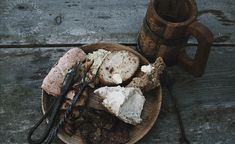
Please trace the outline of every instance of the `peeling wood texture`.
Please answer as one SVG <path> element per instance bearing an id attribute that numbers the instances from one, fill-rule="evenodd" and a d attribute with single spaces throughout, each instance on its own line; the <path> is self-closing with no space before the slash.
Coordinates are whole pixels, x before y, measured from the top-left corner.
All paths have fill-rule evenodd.
<path id="1" fill-rule="evenodd" d="M 43 0 L 39 1 L 33 0 L 16 0 L 16 1 L 0 0 L 0 45 L 7 45 L 38 44 L 76 44 L 80 43 L 109 42 L 132 44 L 136 42 L 137 33 L 142 23 L 147 7 L 148 0 L 101 0 L 97 1 L 93 0 L 75 0 L 71 1 L 67 0 L 61 0 L 53 1 Z M 199 21 L 209 27 L 215 36 L 215 44 L 235 44 L 235 37 L 233 34 L 235 31 L 234 27 L 235 23 L 235 12 L 234 10 L 235 4 L 233 0 L 196 0 L 199 10 L 198 17 Z M 196 43 L 196 41 L 191 38 L 190 43 Z"/>
<path id="2" fill-rule="evenodd" d="M 179 67 L 173 67 L 169 69 L 171 74 L 174 78 L 174 84 L 173 91 L 179 102 L 181 112 L 186 131 L 186 134 L 191 142 L 197 144 L 205 143 L 208 144 L 222 143 L 229 144 L 235 143 L 235 88 L 235 67 L 234 63 L 235 55 L 235 49 L 232 47 L 213 47 L 211 53 L 205 75 L 201 78 L 195 78 L 187 74 Z M 26 134 L 31 126 L 38 120 L 41 114 L 40 105 L 40 86 L 44 77 L 56 61 L 66 52 L 68 48 L 23 48 L 21 49 L 15 48 L 0 49 L 0 99 L 0 143 L 26 143 Z M 159 117 L 156 123 L 150 132 L 139 142 L 141 144 L 164 143 L 178 143 L 180 132 L 178 126 L 176 117 L 171 100 L 169 98 L 167 90 L 163 87 L 163 103 Z M 62 143 L 58 141 L 54 143 Z"/>

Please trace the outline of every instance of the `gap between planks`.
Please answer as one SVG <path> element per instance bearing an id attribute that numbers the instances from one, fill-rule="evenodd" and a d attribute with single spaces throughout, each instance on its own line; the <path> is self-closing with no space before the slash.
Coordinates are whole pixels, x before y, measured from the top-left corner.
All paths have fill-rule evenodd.
<path id="1" fill-rule="evenodd" d="M 0 48 L 37 48 L 41 47 L 39 48 L 48 47 L 77 47 L 88 44 L 90 43 L 78 43 L 76 44 L 27 44 L 23 45 L 25 44 L 21 45 L 0 45 Z M 235 44 L 214 44 L 210 47 L 235 47 Z M 117 43 L 120 44 L 128 46 L 137 46 L 137 44 L 135 43 Z M 197 44 L 187 44 L 187 46 L 197 46 Z"/>

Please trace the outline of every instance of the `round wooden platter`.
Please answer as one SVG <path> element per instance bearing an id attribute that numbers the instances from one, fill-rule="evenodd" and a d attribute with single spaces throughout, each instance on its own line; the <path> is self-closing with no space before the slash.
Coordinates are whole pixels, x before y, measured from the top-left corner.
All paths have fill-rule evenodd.
<path id="1" fill-rule="evenodd" d="M 133 127 L 130 132 L 130 140 L 127 144 L 131 144 L 135 143 L 145 136 L 150 129 L 151 129 L 155 122 L 157 118 L 160 111 L 161 104 L 162 98 L 162 94 L 161 87 L 157 87 L 157 88 L 148 93 L 144 93 L 146 100 L 141 116 L 143 120 L 141 123 L 136 126 Z M 124 50 L 130 51 L 136 55 L 140 58 L 140 65 L 145 65 L 150 63 L 144 58 L 144 57 L 134 50 L 128 47 L 121 45 L 117 44 L 103 43 L 96 43 L 98 44 L 93 44 L 81 46 L 80 48 L 84 50 L 87 54 L 88 53 L 95 51 L 99 49 L 103 49 L 111 51 Z M 70 137 L 70 136 L 66 134 L 62 129 L 58 134 L 58 137 L 64 142 L 68 144 L 83 144 L 85 143 L 81 137 L 76 135 Z M 45 111 L 49 108 L 52 101 L 53 97 L 49 96 L 43 90 L 41 98 L 41 106 L 43 114 L 45 114 Z"/>

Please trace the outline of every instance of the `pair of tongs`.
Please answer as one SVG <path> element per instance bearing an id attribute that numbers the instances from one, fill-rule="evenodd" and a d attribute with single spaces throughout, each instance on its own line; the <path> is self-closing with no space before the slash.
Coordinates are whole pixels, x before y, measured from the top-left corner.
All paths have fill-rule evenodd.
<path id="1" fill-rule="evenodd" d="M 97 72 L 96 75 L 91 79 L 87 78 L 87 72 L 89 71 L 90 67 L 83 73 L 82 80 L 82 84 L 79 89 L 77 93 L 74 97 L 71 103 L 67 109 L 64 114 L 64 116 L 59 122 L 57 126 L 50 135 L 47 143 L 51 143 L 51 142 L 57 134 L 60 129 L 64 126 L 65 121 L 71 113 L 76 103 L 79 99 L 81 94 L 82 94 L 86 87 L 96 79 L 97 75 Z"/>
<path id="2" fill-rule="evenodd" d="M 62 118 L 54 129 L 53 128 L 53 127 L 55 124 L 56 119 L 58 116 L 59 111 L 62 105 L 66 98 L 66 95 L 70 87 L 72 86 L 74 78 L 76 75 L 77 69 L 82 66 L 79 64 L 74 66 L 68 71 L 68 72 L 65 77 L 63 83 L 61 90 L 61 94 L 53 103 L 49 109 L 44 115 L 32 128 L 29 132 L 28 135 L 27 139 L 30 144 L 40 144 L 44 142 L 47 143 L 51 143 L 54 138 L 57 134 L 60 128 L 61 129 L 64 125 L 64 123 L 67 118 L 70 114 L 71 113 L 74 106 L 78 100 L 83 91 L 93 80 L 94 79 L 86 81 L 86 72 L 84 72 L 83 77 L 83 82 L 78 92 L 74 97 L 69 107 L 66 111 L 64 115 L 63 120 Z M 51 115 L 49 119 L 48 125 L 43 134 L 39 139 L 32 139 L 32 136 L 35 131 L 48 116 L 51 112 Z"/>

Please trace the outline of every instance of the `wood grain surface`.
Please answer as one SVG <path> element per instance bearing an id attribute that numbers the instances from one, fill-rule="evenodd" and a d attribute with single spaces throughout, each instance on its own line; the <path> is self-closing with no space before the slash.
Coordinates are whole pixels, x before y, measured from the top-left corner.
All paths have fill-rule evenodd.
<path id="1" fill-rule="evenodd" d="M 174 78 L 174 94 L 178 99 L 187 135 L 190 141 L 196 143 L 225 143 L 229 144 L 235 142 L 235 96 L 235 77 L 234 73 L 235 65 L 233 64 L 235 57 L 235 49 L 232 47 L 213 47 L 211 53 L 205 75 L 201 78 L 194 78 L 186 73 L 179 67 L 176 66 L 169 69 Z M 41 93 L 40 86 L 44 77 L 55 62 L 66 52 L 68 48 L 6 48 L 0 50 L 0 99 L 0 112 L 1 116 L 0 127 L 0 143 L 27 143 L 26 138 L 26 134 L 31 126 L 39 119 L 41 114 L 40 105 L 40 95 Z M 180 133 L 172 103 L 169 98 L 167 90 L 163 87 L 163 103 L 159 117 L 151 131 L 139 142 L 141 144 L 164 143 L 178 143 Z M 61 143 L 57 141 L 56 143 Z"/>
<path id="2" fill-rule="evenodd" d="M 71 1 L 67 0 L 61 0 L 53 1 L 43 0 L 39 1 L 33 0 L 16 0 L 16 1 L 0 0 L 0 46 L 3 47 L 9 45 L 29 45 L 36 44 L 40 45 L 51 44 L 79 44 L 99 42 L 109 42 L 131 44 L 135 44 L 138 32 L 142 23 L 147 8 L 148 0 L 97 0 L 99 1 L 91 0 L 75 0 Z M 199 12 L 198 15 L 198 20 L 202 23 L 209 27 L 215 36 L 215 44 L 235 44 L 235 37 L 233 34 L 235 31 L 234 27 L 235 23 L 235 13 L 234 9 L 235 5 L 233 0 L 196 0 Z M 188 42 L 195 45 L 196 41 L 193 39 Z"/>
<path id="3" fill-rule="evenodd" d="M 0 7 L 0 100 L 0 144 L 22 144 L 27 143 L 26 139 L 26 135 L 30 127 L 41 117 L 40 100 L 40 96 L 41 92 L 40 87 L 43 79 L 57 60 L 71 47 L 88 43 L 103 42 L 122 43 L 131 46 L 135 46 L 138 31 L 142 23 L 147 8 L 148 0 L 71 0 L 59 0 L 55 1 L 45 0 L 38 1 L 34 0 L 17 0 L 13 1 L 5 0 L 0 0 Z M 179 105 L 187 135 L 191 143 L 196 144 L 235 144 L 235 66 L 234 62 L 235 58 L 235 31 L 234 27 L 235 23 L 235 4 L 234 0 L 196 0 L 198 8 L 198 21 L 209 27 L 215 36 L 214 45 L 211 51 L 206 71 L 202 78 L 195 78 L 186 73 L 179 66 L 169 67 L 169 72 L 174 79 L 173 92 L 174 96 L 178 99 Z M 163 86 L 163 101 L 160 113 L 157 121 L 151 130 L 138 144 L 166 144 L 179 143 L 180 132 L 172 102 L 169 96 L 167 89 Z M 195 46 L 191 46 L 187 52 L 192 55 L 195 51 Z M 196 45 L 196 40 L 191 38 L 189 42 L 190 45 Z M 63 144 L 58 139 L 53 143 L 58 144 Z M 43 130 L 41 128 L 37 135 Z"/>

